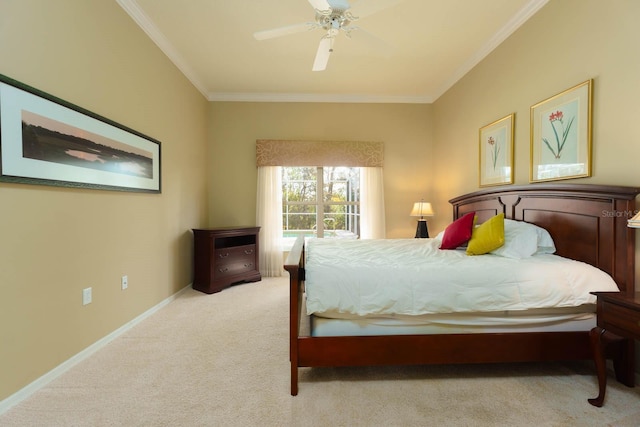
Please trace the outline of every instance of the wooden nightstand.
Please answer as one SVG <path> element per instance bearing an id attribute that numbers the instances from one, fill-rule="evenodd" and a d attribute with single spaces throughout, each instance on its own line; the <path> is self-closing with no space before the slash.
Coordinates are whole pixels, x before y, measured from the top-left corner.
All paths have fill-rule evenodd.
<path id="1" fill-rule="evenodd" d="M 590 404 L 599 407 L 603 405 L 605 394 L 607 377 L 606 368 L 606 358 L 613 358 L 616 377 L 618 381 L 630 387 L 634 387 L 634 339 L 640 339 L 640 292 L 630 295 L 619 292 L 593 292 L 597 297 L 597 326 L 590 331 L 590 338 L 596 367 L 599 386 L 599 394 L 597 398 L 588 400 Z"/>

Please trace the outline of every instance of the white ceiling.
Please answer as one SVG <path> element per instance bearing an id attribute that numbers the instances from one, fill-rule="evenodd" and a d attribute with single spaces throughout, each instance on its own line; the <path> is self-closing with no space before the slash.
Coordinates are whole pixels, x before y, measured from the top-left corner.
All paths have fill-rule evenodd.
<path id="1" fill-rule="evenodd" d="M 374 102 L 405 103 L 432 103 L 545 4 L 549 0 L 402 0 L 390 7 L 361 19 L 354 24 L 367 32 L 354 34 L 350 40 L 343 33 L 338 36 L 326 70 L 319 72 L 311 71 L 318 44 L 324 33 L 319 29 L 258 42 L 253 36 L 253 32 L 306 22 L 314 22 L 315 12 L 307 0 L 116 0 L 208 100 L 245 101 Z M 368 2 L 390 2 L 390 0 L 351 0 L 354 14 Z M 383 41 L 390 49 L 373 48 L 366 33 Z"/>

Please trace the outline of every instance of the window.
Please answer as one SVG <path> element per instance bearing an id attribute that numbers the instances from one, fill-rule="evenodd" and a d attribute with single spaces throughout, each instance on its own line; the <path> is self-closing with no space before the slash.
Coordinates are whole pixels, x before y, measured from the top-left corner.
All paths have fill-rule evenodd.
<path id="1" fill-rule="evenodd" d="M 285 241 L 295 240 L 298 235 L 313 236 L 321 238 L 358 238 L 360 231 L 360 169 L 356 167 L 282 167 L 282 188 L 283 236 Z"/>

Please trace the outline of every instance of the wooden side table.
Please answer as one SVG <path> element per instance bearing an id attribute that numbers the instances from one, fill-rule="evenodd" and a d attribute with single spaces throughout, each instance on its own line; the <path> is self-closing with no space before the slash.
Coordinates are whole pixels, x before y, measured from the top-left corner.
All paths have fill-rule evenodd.
<path id="1" fill-rule="evenodd" d="M 596 367 L 599 387 L 599 394 L 597 398 L 587 400 L 591 404 L 600 408 L 603 404 L 605 395 L 607 378 L 606 369 L 606 358 L 611 357 L 614 362 L 614 368 L 617 380 L 630 387 L 634 386 L 635 373 L 634 368 L 634 339 L 640 339 L 640 292 L 630 295 L 619 292 L 593 292 L 597 297 L 597 326 L 590 331 L 590 337 L 594 359 Z"/>

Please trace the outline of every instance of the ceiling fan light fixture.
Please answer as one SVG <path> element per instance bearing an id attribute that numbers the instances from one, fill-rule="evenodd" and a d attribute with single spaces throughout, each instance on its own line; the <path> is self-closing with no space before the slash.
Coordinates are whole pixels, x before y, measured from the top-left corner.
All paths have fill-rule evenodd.
<path id="1" fill-rule="evenodd" d="M 351 20 L 346 17 L 343 13 L 337 13 L 333 12 L 327 15 L 318 13 L 316 13 L 316 21 L 319 26 L 325 30 L 334 29 L 341 29 L 347 26 L 351 23 Z"/>

